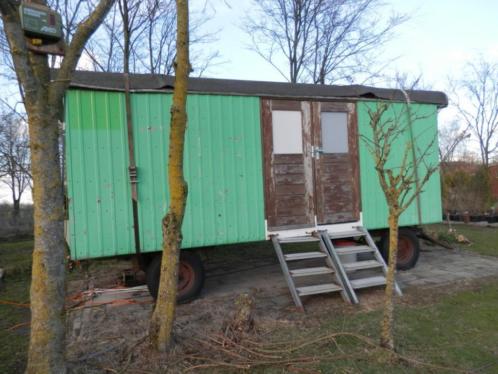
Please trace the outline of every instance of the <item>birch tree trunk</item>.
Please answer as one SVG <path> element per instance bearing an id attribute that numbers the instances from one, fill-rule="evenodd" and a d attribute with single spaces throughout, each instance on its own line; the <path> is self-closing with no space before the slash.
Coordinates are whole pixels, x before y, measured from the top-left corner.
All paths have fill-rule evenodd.
<path id="1" fill-rule="evenodd" d="M 157 299 L 150 326 L 150 334 L 151 340 L 156 349 L 161 352 L 167 351 L 172 345 L 173 339 L 172 331 L 175 316 L 178 276 L 179 254 L 182 238 L 181 230 L 185 209 L 188 191 L 183 172 L 184 141 L 187 122 L 186 106 L 187 94 L 187 82 L 190 69 L 189 56 L 188 17 L 188 0 L 177 0 L 177 54 L 175 68 L 175 81 L 171 111 L 171 124 L 169 140 L 168 179 L 170 198 L 169 210 L 162 222 L 163 242 L 160 281 Z"/>
<path id="2" fill-rule="evenodd" d="M 64 326 L 65 320 L 64 304 L 65 286 L 65 244 L 63 226 L 64 214 L 58 154 L 58 132 L 57 119 L 40 111 L 36 108 L 39 104 L 32 106 L 28 104 L 26 107 L 29 121 L 33 179 L 34 231 L 35 240 L 33 253 L 32 278 L 30 294 L 31 306 L 31 331 L 27 373 L 62 373 L 66 372 L 64 356 L 65 346 L 64 342 L 65 334 Z"/>
<path id="3" fill-rule="evenodd" d="M 97 6 L 77 28 L 67 48 L 59 70 L 55 75 L 55 79 L 51 80 L 47 55 L 30 51 L 21 24 L 19 13 L 19 2 L 14 0 L 1 0 L 0 5 L 0 13 L 3 23 L 3 30 L 7 38 L 19 85 L 24 95 L 24 103 L 28 117 L 33 185 L 34 227 L 34 243 L 31 290 L 31 331 L 27 367 L 26 372 L 31 374 L 66 373 L 66 366 L 64 357 L 65 347 L 64 311 L 65 281 L 65 243 L 63 225 L 64 219 L 62 187 L 59 153 L 59 120 L 63 121 L 63 98 L 86 42 L 94 32 L 112 6 L 113 0 L 100 0 Z M 47 5 L 45 0 L 33 0 L 35 4 Z"/>
<path id="4" fill-rule="evenodd" d="M 389 223 L 389 252 L 388 271 L 386 277 L 385 297 L 384 304 L 383 317 L 381 329 L 381 338 L 380 342 L 382 346 L 391 350 L 394 350 L 394 338 L 393 334 L 394 318 L 394 294 L 395 280 L 396 264 L 398 248 L 398 230 L 399 212 L 395 209 L 390 209 L 388 221 Z"/>
<path id="5" fill-rule="evenodd" d="M 438 169 L 438 164 L 431 165 L 425 158 L 430 155 L 437 143 L 437 138 L 433 138 L 431 142 L 423 149 L 418 148 L 412 138 L 405 144 L 402 154 L 391 154 L 395 142 L 400 140 L 401 135 L 411 132 L 413 121 L 424 118 L 411 114 L 409 98 L 406 94 L 406 108 L 398 115 L 390 110 L 388 103 L 378 103 L 375 110 L 368 109 L 372 133 L 371 137 L 362 136 L 365 145 L 374 160 L 379 183 L 384 193 L 389 211 L 388 223 L 389 227 L 389 250 L 383 318 L 381 322 L 381 336 L 380 345 L 394 351 L 394 338 L 393 334 L 394 318 L 394 298 L 396 265 L 397 265 L 399 217 L 414 201 L 420 194 L 424 186 Z M 426 168 L 425 172 L 419 175 L 418 165 L 422 162 Z M 392 158 L 400 161 L 392 166 L 385 166 L 392 161 Z M 383 118 L 387 112 L 388 116 Z"/>

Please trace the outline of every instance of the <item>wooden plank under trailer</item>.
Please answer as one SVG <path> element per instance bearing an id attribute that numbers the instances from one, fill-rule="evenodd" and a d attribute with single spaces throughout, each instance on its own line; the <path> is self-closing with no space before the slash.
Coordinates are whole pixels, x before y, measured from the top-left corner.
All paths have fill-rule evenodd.
<path id="1" fill-rule="evenodd" d="M 351 230 L 339 232 L 315 231 L 308 235 L 302 236 L 279 238 L 278 234 L 271 235 L 271 239 L 282 269 L 283 274 L 290 291 L 292 298 L 298 309 L 305 311 L 301 298 L 304 296 L 335 292 L 340 292 L 343 299 L 351 304 L 358 304 L 359 300 L 356 291 L 359 289 L 386 285 L 387 266 L 374 241 L 366 229 L 359 226 Z M 288 253 L 283 251 L 287 244 L 297 244 L 299 243 L 317 243 L 317 248 L 312 250 Z M 355 243 L 357 238 L 364 238 L 364 243 L 345 246 L 334 246 L 333 239 L 349 239 Z M 320 277 L 320 280 L 312 284 L 300 285 L 300 280 L 312 277 Z M 397 283 L 395 283 L 395 293 L 401 297 L 402 293 Z M 300 263 L 300 268 L 289 267 L 293 263 Z"/>

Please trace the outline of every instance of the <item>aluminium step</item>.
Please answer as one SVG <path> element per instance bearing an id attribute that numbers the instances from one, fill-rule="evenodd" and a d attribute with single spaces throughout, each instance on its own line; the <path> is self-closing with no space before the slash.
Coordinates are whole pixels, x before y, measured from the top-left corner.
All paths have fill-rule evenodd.
<path id="1" fill-rule="evenodd" d="M 350 281 L 351 284 L 354 289 L 359 289 L 363 288 L 379 286 L 384 285 L 386 284 L 386 280 L 384 276 L 371 276 L 373 277 L 362 278 L 351 280 Z"/>
<path id="2" fill-rule="evenodd" d="M 342 290 L 342 288 L 336 284 L 332 283 L 327 283 L 329 284 L 321 284 L 317 285 L 300 287 L 296 288 L 298 295 L 301 296 L 311 295 L 325 293 L 340 291 Z"/>
<path id="3" fill-rule="evenodd" d="M 368 246 L 364 245 L 360 245 L 358 246 L 353 246 L 335 247 L 336 252 L 340 255 L 356 254 L 363 253 L 374 252 L 374 249 Z"/>
<path id="4" fill-rule="evenodd" d="M 327 232 L 328 236 L 332 239 L 350 238 L 355 237 L 361 237 L 366 235 L 365 233 L 359 230 L 348 230 L 350 231 L 331 232 Z"/>
<path id="5" fill-rule="evenodd" d="M 287 237 L 278 238 L 279 243 L 282 244 L 302 243 L 311 242 L 318 242 L 319 240 L 320 239 L 313 236 L 297 236 L 295 237 Z"/>
<path id="6" fill-rule="evenodd" d="M 328 255 L 322 252 L 300 252 L 298 253 L 285 254 L 284 257 L 286 261 L 290 261 L 301 260 L 319 258 L 324 258 Z"/>
<path id="7" fill-rule="evenodd" d="M 334 273 L 333 269 L 332 269 L 328 267 L 312 267 L 310 268 L 306 268 L 290 270 L 289 269 L 289 273 L 294 277 L 311 276 L 316 275 L 329 274 Z"/>
<path id="8" fill-rule="evenodd" d="M 383 264 L 375 260 L 369 260 L 365 261 L 360 261 L 348 263 L 343 263 L 342 265 L 345 271 L 348 272 L 359 270 L 375 268 L 382 268 Z"/>

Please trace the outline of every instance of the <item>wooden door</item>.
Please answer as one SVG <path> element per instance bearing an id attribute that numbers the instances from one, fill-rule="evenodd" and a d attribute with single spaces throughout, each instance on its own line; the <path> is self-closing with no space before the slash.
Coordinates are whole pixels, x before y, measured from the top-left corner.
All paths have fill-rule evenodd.
<path id="1" fill-rule="evenodd" d="M 315 221 L 313 194 L 313 169 L 311 147 L 311 102 L 301 101 L 271 100 L 262 99 L 262 106 L 263 146 L 264 156 L 265 186 L 265 205 L 268 228 L 272 230 L 297 228 L 315 226 Z"/>
<path id="2" fill-rule="evenodd" d="M 331 224 L 355 221 L 359 219 L 359 187 L 356 114 L 354 104 L 327 102 L 314 102 L 313 107 L 313 122 L 314 164 L 315 186 L 315 208 L 318 224 Z"/>

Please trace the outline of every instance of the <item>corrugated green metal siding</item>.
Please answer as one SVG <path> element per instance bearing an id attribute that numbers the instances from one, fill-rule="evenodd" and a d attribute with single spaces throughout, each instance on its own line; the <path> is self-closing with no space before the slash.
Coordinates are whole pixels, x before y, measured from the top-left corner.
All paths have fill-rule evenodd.
<path id="1" fill-rule="evenodd" d="M 360 175 L 362 207 L 364 225 L 369 229 L 383 228 L 387 226 L 388 211 L 384 195 L 379 183 L 372 158 L 365 145 L 364 141 L 360 137 L 359 141 L 360 159 Z M 426 149 L 432 140 L 437 138 L 437 109 L 435 105 L 417 104 L 412 104 L 412 113 L 418 118 L 413 124 L 413 135 L 419 149 Z M 432 223 L 441 221 L 441 200 L 440 177 L 437 171 L 427 183 L 420 197 L 422 223 Z M 371 139 L 371 131 L 369 123 L 368 108 L 374 111 L 377 104 L 373 102 L 358 102 L 357 106 L 359 134 Z M 415 225 L 419 224 L 416 201 L 406 210 L 400 218 L 400 225 Z M 393 154 L 392 165 L 400 164 L 406 142 L 411 138 L 408 132 L 395 143 L 391 154 Z M 426 157 L 426 162 L 433 165 L 438 162 L 437 140 L 433 145 L 431 152 Z M 405 104 L 391 104 L 390 113 L 384 114 L 391 117 L 395 112 L 402 113 Z M 424 165 L 419 163 L 419 177 L 424 175 Z"/>
<path id="2" fill-rule="evenodd" d="M 188 127 L 186 136 L 185 175 L 190 188 L 184 225 L 184 248 L 261 240 L 265 239 L 263 196 L 263 182 L 259 98 L 218 95 L 192 95 L 188 99 Z M 128 176 L 128 151 L 123 94 L 114 92 L 98 92 L 86 90 L 69 90 L 66 99 L 66 145 L 67 187 L 69 202 L 68 240 L 73 258 L 78 259 L 110 256 L 134 253 L 133 229 L 130 190 Z M 138 175 L 140 237 L 143 251 L 155 251 L 161 248 L 161 220 L 167 208 L 167 157 L 171 98 L 170 94 L 148 93 L 134 93 L 132 97 L 136 156 Z M 373 229 L 387 227 L 387 207 L 369 154 L 360 138 L 360 165 L 363 220 L 367 228 Z M 422 149 L 437 135 L 437 120 L 436 107 L 432 105 L 413 105 L 413 111 L 425 117 L 414 124 L 414 136 Z M 439 176 L 436 172 L 421 195 L 422 223 L 440 222 L 441 206 Z M 359 133 L 368 137 L 370 132 L 367 108 L 376 104 L 371 102 L 358 102 Z M 418 225 L 417 205 L 413 204 L 401 217 L 401 225 Z M 397 144 L 393 154 L 400 154 L 409 135 Z M 427 161 L 437 162 L 437 143 Z"/>
<path id="3" fill-rule="evenodd" d="M 183 248 L 261 240 L 265 238 L 263 196 L 263 182 L 259 111 L 259 98 L 215 95 L 188 95 L 188 127 L 186 136 L 185 175 L 190 188 L 183 230 Z M 78 259 L 110 256 L 134 253 L 130 189 L 128 177 L 128 151 L 123 94 L 98 92 L 85 90 L 69 90 L 66 100 L 66 155 L 69 208 L 68 240 L 73 258 Z M 143 251 L 157 251 L 162 247 L 161 220 L 167 209 L 167 160 L 171 94 L 135 93 L 132 98 L 136 160 L 138 170 L 139 216 L 141 246 Z"/>
<path id="4" fill-rule="evenodd" d="M 66 96 L 66 173 L 69 218 L 67 235 L 72 257 L 78 259 L 126 254 L 133 248 L 133 228 L 130 199 L 130 192 L 127 173 L 128 163 L 124 110 L 124 95 L 119 93 L 82 91 L 70 90 Z"/>
<path id="5" fill-rule="evenodd" d="M 259 99 L 255 97 L 208 95 L 192 95 L 188 97 L 187 109 L 188 119 L 184 167 L 189 193 L 183 228 L 183 248 L 263 240 L 265 239 L 263 194 L 262 156 L 260 132 Z M 160 249 L 162 240 L 161 220 L 167 208 L 167 175 L 166 171 L 170 114 L 171 94 L 133 94 L 132 100 L 138 173 L 140 239 L 143 251 L 154 251 Z"/>

